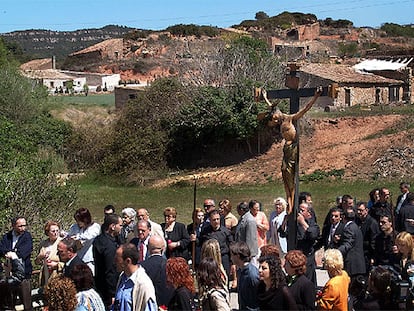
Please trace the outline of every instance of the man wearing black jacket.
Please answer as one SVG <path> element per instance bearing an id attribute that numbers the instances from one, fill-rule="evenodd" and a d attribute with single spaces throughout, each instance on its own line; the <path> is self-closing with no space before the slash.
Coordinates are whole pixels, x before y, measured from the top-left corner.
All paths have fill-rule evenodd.
<path id="1" fill-rule="evenodd" d="M 112 300 L 115 296 L 117 282 L 119 275 L 116 269 L 115 260 L 115 254 L 120 242 L 118 238 L 123 224 L 122 218 L 116 214 L 106 215 L 103 226 L 106 230 L 96 237 L 93 243 L 93 253 L 95 265 L 95 284 L 97 291 L 101 296 L 107 310 L 109 310 L 110 305 L 112 304 Z"/>
<path id="2" fill-rule="evenodd" d="M 30 281 L 32 272 L 32 265 L 30 257 L 32 252 L 33 246 L 32 235 L 26 230 L 27 226 L 26 218 L 19 216 L 12 218 L 12 230 L 5 234 L 0 242 L 0 256 L 4 256 L 12 260 L 17 258 L 21 260 L 24 266 L 24 278 L 19 286 L 19 290 L 24 306 L 24 310 L 32 310 L 31 291 L 31 285 Z"/>
<path id="3" fill-rule="evenodd" d="M 299 205 L 299 210 L 297 218 L 298 239 L 297 244 L 297 249 L 302 251 L 307 258 L 306 269 L 306 277 L 313 282 L 316 287 L 317 282 L 316 277 L 315 250 L 314 245 L 320 233 L 320 229 L 318 225 L 315 221 L 309 206 L 307 203 L 304 202 Z"/>

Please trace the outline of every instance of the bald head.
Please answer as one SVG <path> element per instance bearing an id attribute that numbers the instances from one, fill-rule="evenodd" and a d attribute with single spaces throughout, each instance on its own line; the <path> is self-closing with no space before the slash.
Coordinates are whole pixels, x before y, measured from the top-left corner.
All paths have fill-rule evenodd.
<path id="1" fill-rule="evenodd" d="M 147 209 L 143 208 L 139 208 L 137 211 L 137 216 L 138 220 L 144 220 L 148 221 L 149 219 L 149 213 Z"/>
<path id="2" fill-rule="evenodd" d="M 150 254 L 161 254 L 164 252 L 165 246 L 165 240 L 161 237 L 158 235 L 154 235 L 149 237 L 148 246 Z"/>

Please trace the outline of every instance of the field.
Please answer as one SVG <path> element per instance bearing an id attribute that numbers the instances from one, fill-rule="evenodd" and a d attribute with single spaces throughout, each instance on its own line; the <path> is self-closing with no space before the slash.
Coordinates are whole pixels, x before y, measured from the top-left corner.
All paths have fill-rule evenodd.
<path id="1" fill-rule="evenodd" d="M 78 181 L 78 205 L 90 209 L 96 221 L 102 221 L 103 207 L 108 204 L 113 204 L 118 212 L 128 205 L 136 208 L 143 207 L 149 209 L 153 221 L 163 222 L 163 208 L 168 207 L 175 207 L 178 212 L 178 221 L 187 224 L 191 222 L 191 213 L 193 208 L 194 192 L 194 183 L 183 183 L 162 188 L 144 187 L 127 187 L 109 182 L 102 182 L 86 178 Z M 335 181 L 326 180 L 322 181 L 300 184 L 300 191 L 307 191 L 311 193 L 318 218 L 321 222 L 329 208 L 333 206 L 337 195 L 349 194 L 355 197 L 356 201 L 367 201 L 369 191 L 375 187 L 382 186 L 389 187 L 393 195 L 392 199 L 394 204 L 399 193 L 399 181 L 378 184 L 372 181 Z M 233 212 L 237 215 L 235 208 L 238 203 L 245 200 L 255 199 L 263 203 L 265 213 L 269 215 L 273 208 L 273 199 L 279 196 L 285 197 L 282 182 L 272 182 L 267 184 L 253 185 L 235 185 L 231 186 L 217 185 L 197 185 L 196 197 L 197 206 L 201 208 L 204 199 L 210 197 L 215 199 L 217 204 L 219 200 L 227 198 L 233 203 Z"/>
<path id="2" fill-rule="evenodd" d="M 94 106 L 110 108 L 110 107 L 114 107 L 115 103 L 115 96 L 112 92 L 111 94 L 90 94 L 87 96 L 83 95 L 65 96 L 55 96 L 50 98 L 54 107 L 58 107 L 59 106 L 64 109 L 70 107 L 90 107 Z"/>

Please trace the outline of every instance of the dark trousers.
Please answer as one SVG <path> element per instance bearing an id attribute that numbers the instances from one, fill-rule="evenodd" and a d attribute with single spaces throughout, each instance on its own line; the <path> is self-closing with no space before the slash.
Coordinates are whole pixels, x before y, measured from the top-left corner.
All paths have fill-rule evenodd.
<path id="1" fill-rule="evenodd" d="M 315 289 L 317 285 L 316 273 L 315 254 L 313 251 L 312 253 L 308 254 L 307 258 L 306 267 L 306 271 L 305 276 L 315 284 Z"/>
<path id="2" fill-rule="evenodd" d="M 22 303 L 25 311 L 31 311 L 32 309 L 31 287 L 31 283 L 29 279 L 25 279 L 20 283 L 16 284 L 16 283 L 9 284 L 5 279 L 0 281 L 0 310 L 13 309 L 17 303 L 17 296 L 19 296 Z"/>

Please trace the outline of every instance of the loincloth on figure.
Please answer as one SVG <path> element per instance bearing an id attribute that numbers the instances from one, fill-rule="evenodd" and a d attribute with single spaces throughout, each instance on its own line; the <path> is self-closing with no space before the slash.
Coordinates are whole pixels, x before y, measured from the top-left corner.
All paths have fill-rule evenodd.
<path id="1" fill-rule="evenodd" d="M 297 142 L 293 142 L 289 144 L 285 143 L 283 147 L 283 156 L 281 169 L 282 173 L 283 181 L 284 179 L 285 186 L 287 185 L 289 189 L 294 189 L 295 183 L 295 178 L 296 164 L 298 152 L 298 144 Z"/>

